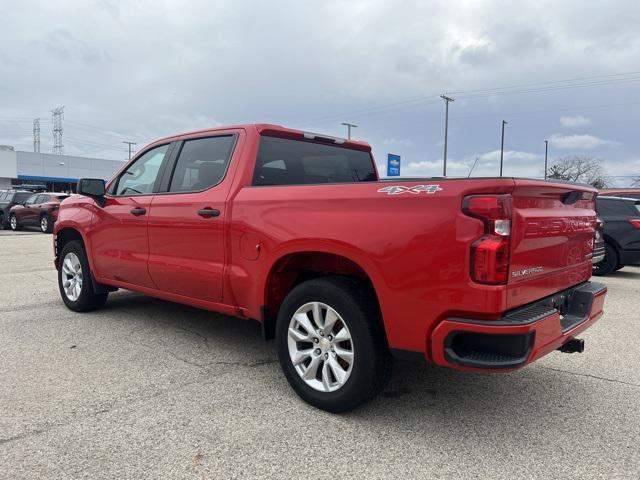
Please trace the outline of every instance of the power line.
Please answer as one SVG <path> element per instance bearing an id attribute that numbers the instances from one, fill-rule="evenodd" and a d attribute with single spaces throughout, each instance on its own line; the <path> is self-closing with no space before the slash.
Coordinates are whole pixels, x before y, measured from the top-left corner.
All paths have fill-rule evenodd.
<path id="1" fill-rule="evenodd" d="M 581 81 L 602 79 L 615 77 L 639 75 L 640 71 L 635 71 L 633 72 L 621 73 L 605 75 L 585 77 L 579 77 L 568 79 L 521 84 L 517 84 L 508 86 L 496 87 L 488 89 L 482 89 L 459 91 L 454 91 L 450 93 L 456 95 L 489 91 L 494 90 L 498 90 L 518 88 L 535 86 L 556 84 L 563 83 Z"/>
<path id="2" fill-rule="evenodd" d="M 611 85 L 640 81 L 640 71 L 596 76 L 583 77 L 526 84 L 518 84 L 484 89 L 451 91 L 450 95 L 455 95 L 461 99 L 467 99 L 486 98 L 496 96 L 533 93 L 544 93 L 569 89 Z M 412 99 L 384 104 L 373 107 L 347 112 L 337 115 L 324 116 L 304 122 L 302 126 L 313 125 L 338 119 L 347 116 L 355 117 L 383 113 L 394 110 L 415 106 L 421 103 L 436 103 L 435 99 L 439 97 L 436 93 Z M 614 78 L 625 76 L 629 78 Z M 538 87 L 536 88 L 522 88 L 524 87 Z"/>

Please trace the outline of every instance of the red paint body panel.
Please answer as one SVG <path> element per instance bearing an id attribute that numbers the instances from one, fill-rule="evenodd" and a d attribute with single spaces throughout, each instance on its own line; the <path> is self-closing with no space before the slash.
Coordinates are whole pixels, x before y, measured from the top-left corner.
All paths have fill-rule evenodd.
<path id="1" fill-rule="evenodd" d="M 251 187 L 260 134 L 302 139 L 302 132 L 272 125 L 246 125 L 199 131 L 163 139 L 150 145 L 222 133 L 235 133 L 239 137 L 224 181 L 203 192 L 183 194 L 160 193 L 143 197 L 107 197 L 105 208 L 98 207 L 92 198 L 75 197 L 64 202 L 55 232 L 72 227 L 82 234 L 97 281 L 229 314 L 261 319 L 261 308 L 268 304 L 269 281 L 275 265 L 289 255 L 305 252 L 319 252 L 341 256 L 356 264 L 371 280 L 380 304 L 389 346 L 424 353 L 426 357 L 440 364 L 441 337 L 453 327 L 450 318 L 459 317 L 497 321 L 506 311 L 574 286 L 588 279 L 591 271 L 590 249 L 595 223 L 594 200 L 582 200 L 570 205 L 562 203 L 563 195 L 574 190 L 589 195 L 596 191 L 587 187 L 508 178 L 428 179 L 407 181 Z M 507 286 L 475 283 L 470 276 L 470 245 L 484 234 L 483 222 L 462 213 L 463 197 L 474 194 L 508 194 L 513 198 L 510 275 Z M 537 338 L 532 360 L 568 338 L 552 325 L 558 318 L 535 324 Z M 378 190 L 391 185 L 411 186 L 437 184 L 441 190 L 431 193 L 389 195 Z M 201 218 L 196 211 L 208 207 L 221 210 L 218 218 Z M 147 215 L 133 218 L 128 212 L 137 204 L 147 207 Z M 370 152 L 370 147 L 364 142 L 347 141 L 341 145 Z M 596 314 L 578 329 L 584 329 L 601 314 Z M 539 266 L 541 270 L 520 275 L 522 271 Z"/>

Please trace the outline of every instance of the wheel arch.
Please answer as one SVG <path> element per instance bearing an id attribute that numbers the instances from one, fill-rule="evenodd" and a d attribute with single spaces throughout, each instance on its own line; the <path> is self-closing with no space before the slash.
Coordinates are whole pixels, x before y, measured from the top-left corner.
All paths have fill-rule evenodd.
<path id="1" fill-rule="evenodd" d="M 306 249 L 284 253 L 274 260 L 265 279 L 262 300 L 262 327 L 265 340 L 274 338 L 276 321 L 279 310 L 285 298 L 291 290 L 304 281 L 319 278 L 331 276 L 342 276 L 355 278 L 361 281 L 370 290 L 382 319 L 382 311 L 379 292 L 376 286 L 375 275 L 371 275 L 371 267 L 364 266 L 365 262 L 359 261 L 342 253 L 320 249 Z M 386 335 L 384 324 L 381 326 Z"/>
<path id="2" fill-rule="evenodd" d="M 77 240 L 81 241 L 85 249 L 90 266 L 93 269 L 92 259 L 84 237 L 81 232 L 80 229 L 72 225 L 58 226 L 57 224 L 54 233 L 54 255 L 56 268 L 59 268 L 59 256 L 66 244 L 72 241 Z"/>

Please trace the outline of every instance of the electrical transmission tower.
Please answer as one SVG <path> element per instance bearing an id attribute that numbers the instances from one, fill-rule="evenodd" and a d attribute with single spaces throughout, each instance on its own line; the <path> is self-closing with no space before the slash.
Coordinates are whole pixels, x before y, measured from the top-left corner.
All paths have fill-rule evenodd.
<path id="1" fill-rule="evenodd" d="M 41 119 L 37 118 L 33 120 L 33 144 L 34 152 L 39 153 L 40 153 L 40 120 Z"/>
<path id="2" fill-rule="evenodd" d="M 62 125 L 64 106 L 61 106 L 51 110 L 52 116 L 52 120 L 53 128 L 52 126 L 53 140 L 53 153 L 58 155 L 62 155 L 64 153 L 64 149 L 62 141 L 63 131 L 63 127 Z"/>

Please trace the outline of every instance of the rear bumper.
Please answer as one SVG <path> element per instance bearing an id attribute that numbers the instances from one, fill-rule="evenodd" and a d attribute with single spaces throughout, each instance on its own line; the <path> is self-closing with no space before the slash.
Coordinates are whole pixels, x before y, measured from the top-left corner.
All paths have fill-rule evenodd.
<path id="1" fill-rule="evenodd" d="M 607 288 L 603 284 L 589 282 L 561 292 L 510 312 L 498 320 L 489 321 L 464 318 L 447 318 L 434 329 L 430 339 L 430 351 L 432 359 L 436 364 L 460 370 L 511 370 L 520 368 L 557 349 L 569 340 L 583 331 L 601 317 Z"/>

